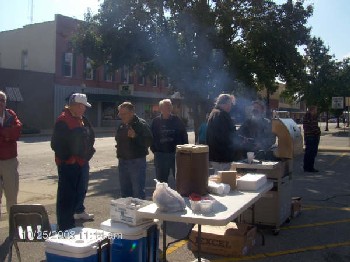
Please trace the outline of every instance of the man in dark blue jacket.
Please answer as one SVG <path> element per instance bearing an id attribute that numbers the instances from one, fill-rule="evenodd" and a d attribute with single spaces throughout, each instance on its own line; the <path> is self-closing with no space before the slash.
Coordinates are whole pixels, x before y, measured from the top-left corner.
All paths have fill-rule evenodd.
<path id="1" fill-rule="evenodd" d="M 159 107 L 161 114 L 153 119 L 151 126 L 153 137 L 153 143 L 151 149 L 154 154 L 154 161 L 156 172 L 156 178 L 161 182 L 168 182 L 168 177 L 171 170 L 173 175 L 175 176 L 175 161 L 176 147 L 177 145 L 188 144 L 188 136 L 185 125 L 180 118 L 172 113 L 173 108 L 172 103 L 170 99 L 164 99 L 159 102 Z"/>

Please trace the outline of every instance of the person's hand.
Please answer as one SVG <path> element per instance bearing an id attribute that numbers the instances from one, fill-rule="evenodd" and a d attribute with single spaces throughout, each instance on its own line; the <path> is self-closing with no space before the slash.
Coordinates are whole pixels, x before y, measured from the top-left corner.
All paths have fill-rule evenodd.
<path id="1" fill-rule="evenodd" d="M 136 133 L 134 129 L 130 126 L 128 130 L 128 137 L 133 138 L 136 136 Z"/>

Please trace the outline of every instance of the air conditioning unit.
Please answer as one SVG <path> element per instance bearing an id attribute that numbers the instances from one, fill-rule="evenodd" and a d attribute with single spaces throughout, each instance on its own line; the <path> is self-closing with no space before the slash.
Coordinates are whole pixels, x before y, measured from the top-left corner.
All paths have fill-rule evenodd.
<path id="1" fill-rule="evenodd" d="M 125 96 L 129 96 L 133 95 L 134 89 L 134 85 L 132 84 L 122 84 L 120 85 L 119 86 L 119 94 Z"/>

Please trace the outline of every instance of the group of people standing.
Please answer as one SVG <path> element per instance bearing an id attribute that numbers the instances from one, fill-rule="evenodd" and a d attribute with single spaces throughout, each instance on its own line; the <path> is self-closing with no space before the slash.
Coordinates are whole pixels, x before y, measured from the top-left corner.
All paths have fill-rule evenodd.
<path id="1" fill-rule="evenodd" d="M 230 170 L 232 161 L 242 160 L 248 151 L 256 152 L 269 150 L 276 143 L 276 137 L 272 132 L 271 121 L 264 117 L 265 106 L 259 101 L 254 101 L 252 104 L 252 112 L 251 117 L 246 120 L 237 131 L 236 124 L 230 113 L 232 108 L 235 104 L 235 96 L 228 94 L 220 94 L 217 99 L 214 107 L 210 113 L 207 123 L 206 143 L 209 147 L 209 158 L 211 167 L 216 171 L 223 170 Z"/>
<path id="2" fill-rule="evenodd" d="M 159 102 L 160 115 L 153 120 L 151 126 L 135 113 L 135 106 L 130 102 L 124 102 L 118 106 L 118 115 L 122 122 L 117 128 L 115 137 L 118 162 L 118 168 L 121 197 L 134 197 L 145 200 L 146 165 L 147 167 L 146 157 L 151 149 L 153 153 L 157 179 L 162 182 L 167 182 L 170 171 L 175 175 L 175 163 L 176 145 L 189 143 L 186 128 L 181 119 L 172 113 L 173 107 L 170 99 L 165 99 Z M 80 219 L 88 220 L 93 218 L 93 214 L 85 213 L 84 200 L 87 191 L 89 167 L 89 161 L 95 152 L 94 145 L 95 137 L 92 127 L 84 115 L 86 108 L 91 106 L 88 102 L 85 94 L 75 93 L 70 96 L 68 104 L 57 119 L 51 141 L 51 146 L 55 153 L 55 159 L 57 166 L 59 179 L 58 185 L 56 211 L 58 230 L 66 230 L 75 227 L 75 220 Z"/>
<path id="3" fill-rule="evenodd" d="M 164 99 L 159 102 L 160 115 L 153 119 L 150 125 L 135 113 L 135 106 L 130 102 L 124 102 L 118 106 L 118 115 L 121 120 L 115 135 L 121 197 L 128 197 L 145 198 L 145 186 L 148 149 L 153 151 L 156 177 L 159 182 L 167 182 L 170 171 L 175 177 L 175 165 L 176 145 L 188 144 L 188 137 L 185 125 L 181 119 L 172 113 L 173 107 L 171 99 Z M 54 128 L 51 140 L 51 147 L 55 154 L 55 161 L 58 172 L 58 181 L 56 211 L 58 230 L 66 230 L 75 227 L 75 219 L 91 220 L 95 217 L 85 211 L 84 201 L 88 187 L 89 175 L 89 161 L 95 153 L 95 136 L 93 128 L 88 120 L 84 115 L 86 109 L 91 107 L 85 94 L 74 93 L 69 98 L 66 106 L 57 119 Z M 252 117 L 246 120 L 238 130 L 231 116 L 230 112 L 235 102 L 235 96 L 228 94 L 220 94 L 217 99 L 214 106 L 207 119 L 207 123 L 202 127 L 205 132 L 201 141 L 209 146 L 209 155 L 210 165 L 216 170 L 229 170 L 233 161 L 238 160 L 237 148 L 243 148 L 247 151 L 268 150 L 275 142 L 276 138 L 271 131 L 271 122 L 263 117 L 264 107 L 259 101 L 252 102 Z M 0 90 L 0 205 L 3 191 L 5 192 L 8 214 L 12 205 L 17 203 L 17 198 L 19 187 L 19 180 L 17 154 L 17 141 L 21 133 L 22 125 L 14 111 L 6 108 L 6 94 Z M 304 120 L 305 142 L 304 172 L 318 172 L 314 167 L 314 162 L 317 152 L 320 132 L 317 122 L 317 107 L 311 107 Z"/>
<path id="4" fill-rule="evenodd" d="M 230 112 L 235 103 L 235 96 L 228 94 L 220 94 L 216 100 L 215 105 L 210 113 L 206 123 L 200 125 L 198 142 L 209 145 L 209 157 L 210 165 L 215 171 L 224 170 L 230 170 L 232 161 L 242 160 L 245 157 L 247 152 L 263 153 L 262 158 L 266 157 L 268 153 L 276 142 L 276 136 L 272 131 L 272 124 L 270 120 L 264 117 L 265 111 L 265 105 L 260 101 L 253 101 L 251 107 L 251 115 L 242 124 L 237 131 L 236 124 L 232 118 Z M 321 134 L 318 124 L 318 115 L 316 106 L 310 106 L 303 120 L 304 139 L 305 151 L 303 164 L 304 172 L 319 172 L 314 166 Z M 203 137 L 207 138 L 204 141 Z"/>

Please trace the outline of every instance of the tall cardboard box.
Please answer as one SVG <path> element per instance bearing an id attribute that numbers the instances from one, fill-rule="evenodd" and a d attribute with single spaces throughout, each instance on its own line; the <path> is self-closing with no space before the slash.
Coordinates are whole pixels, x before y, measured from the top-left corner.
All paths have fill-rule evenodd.
<path id="1" fill-rule="evenodd" d="M 255 244 L 256 234 L 256 227 L 252 225 L 240 223 L 235 223 L 231 222 L 224 226 L 211 226 L 203 225 L 201 235 L 201 251 L 205 253 L 215 254 L 225 256 L 229 256 L 238 257 L 246 255 L 249 251 Z M 198 251 L 198 226 L 196 225 L 192 230 L 189 239 L 189 248 L 193 251 Z"/>

